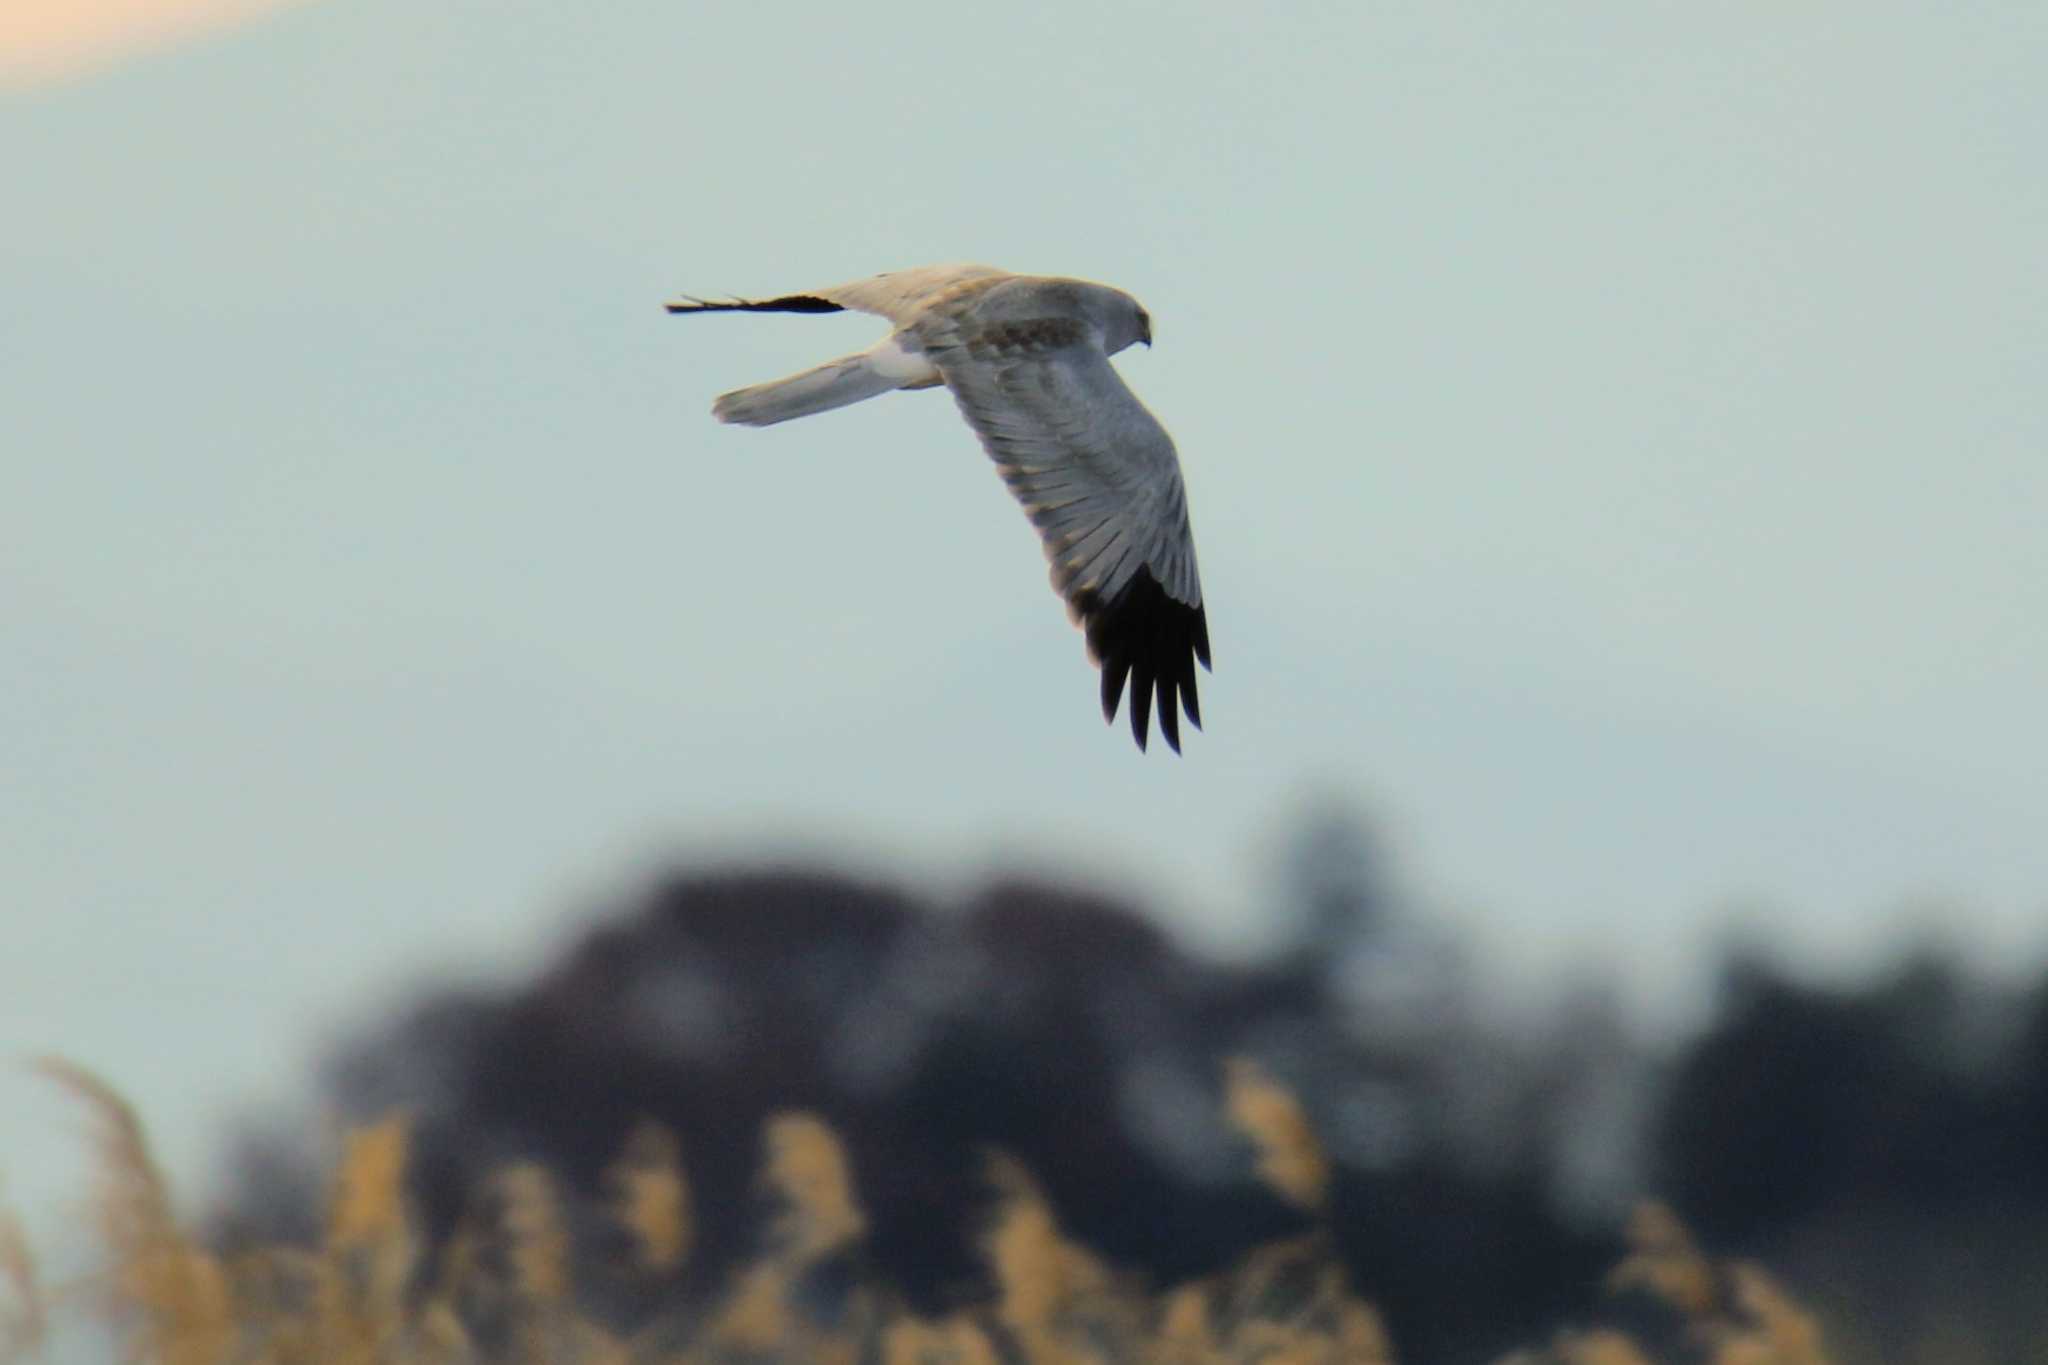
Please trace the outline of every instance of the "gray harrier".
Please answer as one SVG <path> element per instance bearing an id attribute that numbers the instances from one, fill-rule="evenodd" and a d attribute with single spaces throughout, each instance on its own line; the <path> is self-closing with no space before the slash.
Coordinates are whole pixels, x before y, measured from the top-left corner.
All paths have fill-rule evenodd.
<path id="1" fill-rule="evenodd" d="M 821 412 L 896 390 L 946 386 L 1040 534 L 1052 576 L 1099 667 L 1104 718 L 1113 721 L 1129 677 L 1133 736 L 1143 750 L 1155 696 L 1161 733 L 1178 753 L 1180 709 L 1200 728 L 1194 662 L 1210 665 L 1209 642 L 1181 475 L 1172 439 L 1121 380 L 1108 358 L 1135 342 L 1152 343 L 1149 315 L 1120 290 L 1082 280 L 1017 275 L 977 265 L 943 265 L 895 272 L 836 287 L 762 300 L 687 301 L 666 305 L 671 313 L 730 311 L 824 313 L 853 309 L 888 318 L 896 330 L 878 345 L 780 380 L 725 393 L 712 410 L 719 421 L 760 427 Z"/>

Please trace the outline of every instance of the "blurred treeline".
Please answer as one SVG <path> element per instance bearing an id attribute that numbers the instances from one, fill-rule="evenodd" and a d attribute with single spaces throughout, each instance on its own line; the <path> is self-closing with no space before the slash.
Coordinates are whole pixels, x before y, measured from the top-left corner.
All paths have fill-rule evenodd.
<path id="1" fill-rule="evenodd" d="M 1410 1360 L 1485 1360 L 1562 1325 L 1596 1320 L 1626 1209 L 1641 1196 L 1663 1198 L 1721 1252 L 1762 1259 L 1823 1315 L 1840 1359 L 1908 1358 L 2034 1359 L 2048 1336 L 2048 989 L 1995 989 L 1932 951 L 1858 986 L 1809 983 L 1750 949 L 1729 953 L 1713 1019 L 1690 1038 L 1651 1045 L 1595 982 L 1536 1015 L 1479 999 L 1460 950 L 1388 885 L 1368 829 L 1340 808 L 1308 817 L 1289 845 L 1275 914 L 1292 930 L 1284 947 L 1257 965 L 1223 965 L 1183 951 L 1144 908 L 1019 879 L 954 902 L 825 871 L 772 868 L 674 875 L 594 930 L 530 985 L 442 991 L 336 1052 L 324 1082 L 345 1123 L 410 1114 L 412 1199 L 430 1236 L 447 1236 L 493 1170 L 537 1160 L 563 1184 L 577 1247 L 604 1246 L 607 1169 L 644 1119 L 675 1132 L 694 1195 L 691 1273 L 709 1296 L 760 1248 L 759 1132 L 779 1112 L 816 1113 L 844 1139 L 868 1210 L 867 1265 L 922 1311 L 943 1312 L 977 1298 L 989 1152 L 1021 1160 L 1075 1239 L 1165 1285 L 1216 1271 L 1250 1248 L 1303 1230 L 1302 1215 L 1257 1180 L 1224 1111 L 1221 1058 L 1249 1057 L 1298 1095 L 1335 1165 L 1327 1223 L 1338 1255 Z M 221 1237 L 229 1245 L 317 1237 L 326 1155 L 279 1125 L 246 1136 Z"/>

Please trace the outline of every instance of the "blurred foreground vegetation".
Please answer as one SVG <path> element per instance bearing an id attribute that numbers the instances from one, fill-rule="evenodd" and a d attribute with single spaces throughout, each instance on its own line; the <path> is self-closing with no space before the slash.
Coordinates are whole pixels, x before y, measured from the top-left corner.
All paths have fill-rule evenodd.
<path id="1" fill-rule="evenodd" d="M 357 1331 L 367 1294 L 390 1310 L 362 1351 L 495 1359 L 515 1350 L 773 1358 L 837 1351 L 1007 1365 L 1051 1351 L 1080 1362 L 1138 1355 L 1291 1358 L 1308 1350 L 1275 1323 L 1363 1360 L 1382 1338 L 1429 1365 L 1486 1365 L 1532 1348 L 1624 1362 L 1619 1332 L 1653 1360 L 1708 1360 L 1727 1348 L 1817 1351 L 1785 1300 L 1753 1271 L 1708 1267 L 1677 1227 L 1739 1262 L 1766 1265 L 1823 1327 L 1841 1365 L 2048 1361 L 2048 982 L 1990 981 L 1931 948 L 1861 981 L 1815 982 L 1751 948 L 1726 952 L 1709 1017 L 1685 1036 L 1647 1039 L 1593 970 L 1539 1007 L 1492 1000 L 1438 920 L 1399 892 L 1362 823 L 1338 813 L 1307 821 L 1278 865 L 1269 956 L 1227 964 L 1187 951 L 1145 907 L 1037 879 L 1001 881 L 949 898 L 826 870 L 780 866 L 678 872 L 607 908 L 531 980 L 433 985 L 339 1041 L 315 1074 L 328 1124 L 285 1113 L 241 1128 L 200 1228 L 172 1239 L 140 1136 L 111 1096 L 72 1073 L 108 1117 L 109 1167 L 138 1191 L 105 1241 L 153 1272 L 123 1300 L 146 1326 L 169 1300 L 218 1305 L 195 1361 L 232 1339 L 239 1359 L 277 1359 L 295 1340 Z M 991 1232 L 1028 1209 L 1060 1269 L 1032 1280 L 1063 1326 L 1032 1338 L 1008 1308 L 1024 1273 Z M 1245 1096 L 1282 1093 L 1299 1142 L 1262 1135 Z M 35 1337 L 37 1295 L 18 1291 L 14 1338 Z M 27 1252 L 0 1230 L 0 1264 L 19 1272 Z M 136 1260 L 137 1227 L 177 1251 Z M 1649 1193 L 1675 1214 L 1639 1211 Z"/>
<path id="2" fill-rule="evenodd" d="M 1330 1162 L 1295 1099 L 1249 1061 L 1229 1065 L 1226 1106 L 1267 1188 L 1310 1220 L 1305 1234 L 1248 1248 L 1220 1273 L 1154 1290 L 1067 1236 L 1029 1171 L 1005 1154 L 986 1159 L 987 1206 L 977 1236 L 984 1272 L 974 1297 L 940 1314 L 919 1314 L 875 1270 L 865 1248 L 867 1223 L 846 1152 L 831 1129 L 810 1114 L 779 1114 L 768 1123 L 759 1180 L 772 1205 L 758 1254 L 708 1296 L 691 1289 L 692 1197 L 675 1134 L 652 1122 L 638 1127 L 608 1169 L 599 1256 L 575 1257 L 570 1215 L 556 1181 L 537 1164 L 508 1164 L 481 1182 L 453 1235 L 432 1251 L 406 1195 L 409 1125 L 398 1115 L 348 1133 L 328 1185 L 319 1239 L 220 1254 L 179 1225 L 137 1116 L 100 1080 L 63 1062 L 46 1069 L 94 1111 L 102 1184 L 96 1204 L 106 1263 L 87 1300 L 119 1330 L 123 1358 L 141 1365 L 373 1365 L 377 1362 L 672 1362 L 676 1365 L 868 1365 L 1236 1365 L 1390 1365 L 1397 1355 L 1378 1314 L 1350 1285 L 1327 1235 Z M 1817 1326 L 1755 1265 L 1711 1263 L 1667 1210 L 1646 1204 L 1629 1221 L 1629 1252 L 1606 1278 L 1611 1293 L 1634 1302 L 1649 1331 L 1569 1330 L 1508 1358 L 1518 1365 L 1629 1365 L 1661 1358 L 1713 1365 L 1824 1365 Z M 0 1360 L 35 1356 L 54 1311 L 27 1244 L 0 1214 Z"/>

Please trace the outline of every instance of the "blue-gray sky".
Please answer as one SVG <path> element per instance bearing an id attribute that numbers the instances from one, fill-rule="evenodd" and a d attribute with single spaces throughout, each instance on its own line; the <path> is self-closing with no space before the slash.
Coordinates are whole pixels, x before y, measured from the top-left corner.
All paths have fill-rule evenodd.
<path id="1" fill-rule="evenodd" d="M 1996 962 L 2036 962 L 2047 940 L 2048 438 L 2048 14 L 2037 5 L 1156 4 L 699 6 L 325 0 L 63 80 L 20 80 L 0 97 L 0 341 L 0 829 L 7 962 L 0 1051 L 62 1051 L 138 1099 L 178 1171 L 198 1171 L 221 1104 L 291 1094 L 321 1038 L 430 970 L 514 968 L 669 855 L 815 845 L 942 879 L 1022 860 L 1158 895 L 1211 945 L 1257 943 L 1262 851 L 1305 786 L 1352 792 L 1387 818 L 1405 881 L 1505 978 L 1587 958 L 1624 968 L 1640 1000 L 1683 994 L 1733 911 L 1826 963 L 1865 962 L 1903 931 L 1936 924 Z M 1182 447 L 1216 652 L 1188 756 L 1141 755 L 1098 718 L 1092 679 L 1026 526 L 943 394 L 905 395 L 758 433 L 713 425 L 710 397 L 866 343 L 872 318 L 665 318 L 671 292 L 779 291 L 955 258 L 1116 282 L 1147 303 L 1160 344 L 1120 363 Z M 0 1081 L 0 1153 L 15 1202 L 54 1208 L 79 1175 L 62 1110 L 20 1078 Z"/>

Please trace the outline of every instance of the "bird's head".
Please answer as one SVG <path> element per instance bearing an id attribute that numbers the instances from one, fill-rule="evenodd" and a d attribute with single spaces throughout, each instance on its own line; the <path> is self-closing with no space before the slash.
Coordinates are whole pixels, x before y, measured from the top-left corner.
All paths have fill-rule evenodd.
<path id="1" fill-rule="evenodd" d="M 1101 322 L 1107 353 L 1114 354 L 1135 343 L 1152 344 L 1152 326 L 1149 314 L 1135 299 L 1121 291 L 1107 290 Z"/>

